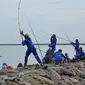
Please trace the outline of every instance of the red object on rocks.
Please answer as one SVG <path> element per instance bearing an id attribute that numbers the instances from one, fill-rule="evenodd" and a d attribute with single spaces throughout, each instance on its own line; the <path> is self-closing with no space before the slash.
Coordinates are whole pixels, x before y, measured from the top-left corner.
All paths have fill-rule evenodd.
<path id="1" fill-rule="evenodd" d="M 13 69 L 13 67 L 11 66 L 7 66 L 6 69 Z"/>

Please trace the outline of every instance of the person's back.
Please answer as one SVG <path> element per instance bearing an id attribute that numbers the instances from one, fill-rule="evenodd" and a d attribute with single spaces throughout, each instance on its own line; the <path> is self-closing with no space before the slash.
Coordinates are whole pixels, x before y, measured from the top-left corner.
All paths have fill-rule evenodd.
<path id="1" fill-rule="evenodd" d="M 58 62 L 62 62 L 63 60 L 63 56 L 64 56 L 61 49 L 58 50 L 58 51 L 53 54 L 53 58 L 56 63 Z"/>
<path id="2" fill-rule="evenodd" d="M 31 50 L 35 48 L 30 37 L 26 38 L 22 43 L 23 47 L 25 44 L 27 46 L 29 50 Z"/>
<path id="3" fill-rule="evenodd" d="M 85 53 L 82 48 L 81 46 L 79 49 L 79 53 L 75 56 L 80 59 L 85 59 Z"/>

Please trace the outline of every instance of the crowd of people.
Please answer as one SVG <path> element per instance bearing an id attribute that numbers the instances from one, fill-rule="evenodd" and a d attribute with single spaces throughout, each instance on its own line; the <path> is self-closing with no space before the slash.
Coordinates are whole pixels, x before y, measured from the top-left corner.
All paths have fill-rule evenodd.
<path id="1" fill-rule="evenodd" d="M 20 32 L 23 37 L 24 35 L 25 40 L 22 41 L 22 45 L 24 46 L 25 44 L 27 46 L 27 50 L 25 55 L 24 66 L 26 66 L 28 61 L 28 58 L 31 53 L 33 53 L 33 54 L 40 65 L 42 65 L 42 63 L 48 64 L 51 63 L 70 63 L 70 61 L 80 59 L 80 60 L 85 59 L 85 53 L 82 48 L 81 46 L 80 48 L 80 44 L 78 39 L 75 40 L 75 42 L 70 42 L 71 46 L 72 44 L 75 50 L 75 55 L 73 59 L 71 60 L 68 55 L 68 53 L 63 54 L 62 49 L 58 49 L 58 51 L 56 51 L 56 49 L 57 39 L 55 34 L 52 35 L 50 39 L 50 43 L 49 46 L 48 44 L 49 48 L 46 53 L 45 57 L 41 60 L 40 57 L 39 57 L 35 47 L 33 43 L 32 42 L 32 41 L 28 34 L 24 34 L 22 30 L 21 32 Z"/>

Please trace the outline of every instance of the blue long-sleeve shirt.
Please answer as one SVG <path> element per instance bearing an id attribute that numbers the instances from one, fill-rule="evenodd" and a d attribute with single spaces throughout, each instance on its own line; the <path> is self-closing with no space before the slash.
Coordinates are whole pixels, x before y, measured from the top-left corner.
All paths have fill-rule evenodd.
<path id="1" fill-rule="evenodd" d="M 49 46 L 53 49 L 51 50 L 56 50 L 56 45 L 57 39 L 55 38 L 51 38 L 50 42 L 51 40 L 51 44 Z"/>
<path id="2" fill-rule="evenodd" d="M 82 50 L 75 56 L 85 58 L 85 52 Z"/>
<path id="3" fill-rule="evenodd" d="M 22 42 L 23 47 L 25 44 L 27 46 L 29 50 L 31 50 L 35 48 L 30 37 L 29 37 L 23 41 Z"/>
<path id="4" fill-rule="evenodd" d="M 79 47 L 80 43 L 78 42 L 72 45 L 74 46 L 76 51 L 80 50 L 79 49 Z"/>

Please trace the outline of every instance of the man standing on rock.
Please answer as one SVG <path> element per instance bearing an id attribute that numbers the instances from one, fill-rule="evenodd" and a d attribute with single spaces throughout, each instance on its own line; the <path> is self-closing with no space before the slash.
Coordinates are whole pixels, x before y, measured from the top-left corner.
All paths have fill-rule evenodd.
<path id="1" fill-rule="evenodd" d="M 21 35 L 23 35 L 25 39 L 25 40 L 22 41 L 22 45 L 24 46 L 25 44 L 27 46 L 27 50 L 25 56 L 24 66 L 26 66 L 27 65 L 28 57 L 32 52 L 39 64 L 41 64 L 41 61 L 36 50 L 36 49 L 33 44 L 31 39 L 28 34 L 24 34 L 22 30 L 21 33 L 20 31 Z"/>
<path id="2" fill-rule="evenodd" d="M 72 42 L 70 43 L 74 46 L 76 53 L 76 55 L 79 51 L 79 46 L 80 44 L 78 39 L 76 39 L 74 44 L 74 42 Z"/>
<path id="3" fill-rule="evenodd" d="M 44 59 L 46 60 L 46 63 L 52 63 L 52 58 L 53 54 L 56 49 L 56 41 L 57 43 L 56 35 L 54 33 L 51 37 L 50 41 L 49 48 L 47 51 Z"/>

